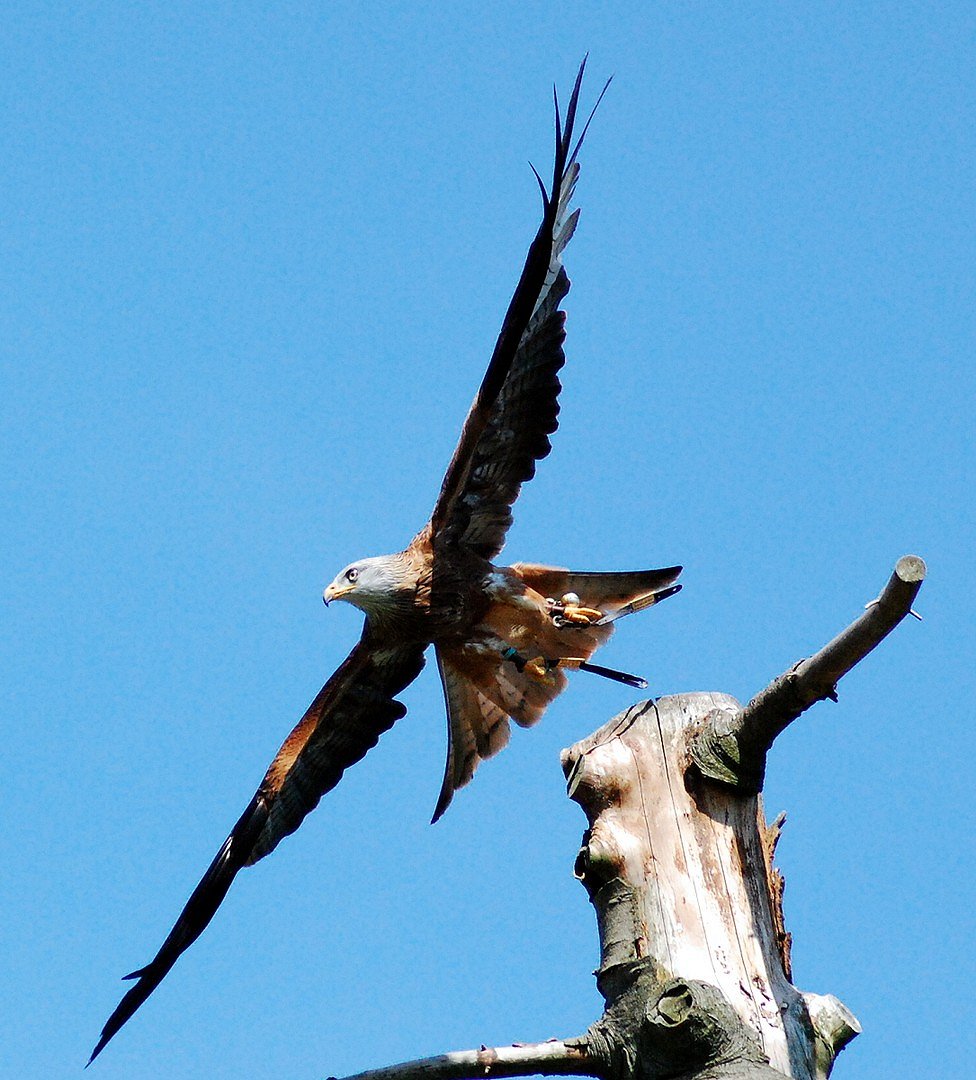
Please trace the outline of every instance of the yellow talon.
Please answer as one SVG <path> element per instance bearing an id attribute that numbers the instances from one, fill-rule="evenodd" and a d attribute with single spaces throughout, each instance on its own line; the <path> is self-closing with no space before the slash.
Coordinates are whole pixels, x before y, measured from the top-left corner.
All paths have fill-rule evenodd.
<path id="1" fill-rule="evenodd" d="M 585 663 L 585 659 L 581 657 L 562 657 L 555 660 L 548 660 L 544 657 L 540 656 L 526 662 L 524 670 L 535 677 L 542 679 L 549 679 L 553 670 L 557 668 L 577 670 Z"/>
<path id="2" fill-rule="evenodd" d="M 598 610 L 577 605 L 567 605 L 562 614 L 563 619 L 576 625 L 589 625 L 603 617 L 603 612 Z"/>

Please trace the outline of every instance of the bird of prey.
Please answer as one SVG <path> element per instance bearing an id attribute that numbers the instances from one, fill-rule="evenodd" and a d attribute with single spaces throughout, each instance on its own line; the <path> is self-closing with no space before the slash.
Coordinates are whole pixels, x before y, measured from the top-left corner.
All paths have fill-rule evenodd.
<path id="1" fill-rule="evenodd" d="M 445 696 L 448 725 L 447 764 L 433 820 L 443 813 L 457 789 L 469 782 L 480 762 L 498 752 L 509 739 L 509 722 L 531 727 L 566 685 L 566 669 L 584 669 L 643 688 L 643 680 L 588 663 L 593 652 L 609 638 L 614 620 L 676 593 L 680 567 L 621 573 L 580 573 L 536 564 L 494 565 L 512 521 L 512 504 L 550 448 L 549 436 L 556 430 L 566 315 L 559 307 L 570 286 L 561 259 L 579 218 L 569 207 L 579 173 L 577 157 L 589 120 L 574 145 L 573 136 L 585 61 L 578 73 L 563 123 L 556 99 L 555 161 L 549 189 L 535 172 L 542 193 L 543 213 L 482 382 L 466 418 L 429 521 L 402 552 L 351 562 L 324 591 L 324 601 L 348 601 L 366 613 L 362 636 L 283 743 L 252 800 L 220 848 L 152 962 L 126 977 L 136 980 L 107 1021 L 89 1064 L 143 1003 L 212 919 L 239 870 L 264 858 L 297 827 L 318 802 L 407 710 L 395 697 L 420 674 L 426 650 L 432 645 Z"/>

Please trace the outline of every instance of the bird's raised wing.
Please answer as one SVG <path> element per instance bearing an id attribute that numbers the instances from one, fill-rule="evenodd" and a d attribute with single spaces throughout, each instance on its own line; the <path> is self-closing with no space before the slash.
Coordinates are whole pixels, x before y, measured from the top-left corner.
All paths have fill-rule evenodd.
<path id="1" fill-rule="evenodd" d="M 534 475 L 536 462 L 551 450 L 548 436 L 557 429 L 559 382 L 557 374 L 563 364 L 564 314 L 557 307 L 570 288 L 561 255 L 575 228 L 579 212 L 568 213 L 579 170 L 576 157 L 589 120 L 574 147 L 573 133 L 585 60 L 576 78 L 563 127 L 556 104 L 556 147 L 552 186 L 547 193 L 542 183 L 544 214 L 507 312 L 486 373 L 467 416 L 428 527 L 436 549 L 442 543 L 463 543 L 486 559 L 499 553 L 512 520 L 511 508 L 523 483 Z"/>
<path id="2" fill-rule="evenodd" d="M 268 855 L 283 837 L 294 831 L 323 795 L 337 784 L 344 770 L 359 760 L 407 709 L 393 698 L 417 677 L 424 664 L 423 645 L 375 646 L 365 630 L 362 639 L 316 697 L 277 753 L 255 795 L 208 868 L 152 962 L 125 978 L 137 979 L 108 1020 L 91 1057 L 89 1064 L 157 987 L 179 957 L 207 927 L 239 870 Z"/>

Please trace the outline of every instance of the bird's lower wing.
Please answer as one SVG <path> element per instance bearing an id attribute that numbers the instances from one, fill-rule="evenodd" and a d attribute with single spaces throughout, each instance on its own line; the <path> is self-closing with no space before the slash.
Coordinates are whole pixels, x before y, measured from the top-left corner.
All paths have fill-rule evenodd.
<path id="1" fill-rule="evenodd" d="M 136 981 L 106 1023 L 89 1064 L 152 993 L 185 950 L 197 939 L 215 914 L 238 871 L 269 854 L 283 837 L 294 831 L 325 793 L 336 785 L 345 769 L 359 760 L 407 709 L 393 698 L 417 677 L 424 664 L 423 645 L 374 647 L 365 635 L 312 702 L 307 712 L 282 745 L 250 803 L 219 850 L 154 959 L 148 965 L 125 977 Z"/>

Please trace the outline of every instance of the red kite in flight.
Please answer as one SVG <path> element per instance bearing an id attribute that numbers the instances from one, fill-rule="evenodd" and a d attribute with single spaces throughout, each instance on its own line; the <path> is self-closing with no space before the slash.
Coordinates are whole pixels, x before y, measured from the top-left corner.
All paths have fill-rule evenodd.
<path id="1" fill-rule="evenodd" d="M 551 451 L 549 436 L 556 430 L 566 316 L 559 306 L 570 287 L 561 259 L 580 213 L 568 210 L 580 169 L 576 159 L 589 121 L 574 146 L 573 133 L 584 67 L 580 67 L 563 124 L 556 104 L 556 147 L 552 183 L 548 191 L 536 172 L 543 199 L 543 219 L 531 246 L 483 380 L 466 419 L 429 522 L 400 554 L 361 559 L 347 566 L 324 591 L 325 603 L 342 599 L 366 613 L 362 637 L 282 745 L 250 803 L 213 860 L 153 961 L 126 977 L 136 980 L 106 1023 L 89 1064 L 136 1011 L 211 920 L 239 870 L 263 858 L 313 810 L 319 801 L 407 710 L 395 698 L 422 671 L 425 650 L 433 644 L 448 714 L 448 762 L 433 820 L 443 813 L 456 791 L 470 780 L 480 762 L 498 752 L 509 739 L 509 720 L 531 727 L 566 685 L 565 669 L 585 669 L 643 689 L 643 680 L 588 663 L 590 656 L 611 634 L 613 621 L 676 593 L 679 567 L 624 573 L 579 573 L 535 564 L 494 565 L 512 521 L 512 505 L 540 459 Z"/>

